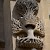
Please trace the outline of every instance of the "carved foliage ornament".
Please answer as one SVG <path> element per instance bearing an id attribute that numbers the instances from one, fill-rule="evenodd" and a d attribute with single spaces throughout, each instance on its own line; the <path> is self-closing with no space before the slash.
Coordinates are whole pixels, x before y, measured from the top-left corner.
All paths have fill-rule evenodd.
<path id="1" fill-rule="evenodd" d="M 37 18 L 38 8 L 39 10 L 38 3 L 36 0 L 18 0 L 15 5 L 12 13 L 13 14 L 12 17 L 13 15 L 12 20 L 12 31 L 14 36 L 16 37 L 17 41 L 16 42 L 18 43 L 16 43 L 19 48 L 21 47 L 30 48 L 36 48 L 37 50 L 41 49 L 42 50 L 43 46 L 43 39 L 45 35 L 44 32 L 44 26 L 42 22 L 38 16 Z"/>

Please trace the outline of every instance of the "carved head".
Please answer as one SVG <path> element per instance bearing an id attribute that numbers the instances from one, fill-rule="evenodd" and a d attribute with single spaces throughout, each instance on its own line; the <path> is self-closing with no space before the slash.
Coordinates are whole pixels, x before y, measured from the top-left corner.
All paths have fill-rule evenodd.
<path id="1" fill-rule="evenodd" d="M 38 50 L 42 50 L 43 46 L 43 39 L 45 35 L 44 32 L 44 26 L 42 22 L 38 16 L 37 18 L 38 11 L 39 9 L 37 0 L 18 0 L 15 5 L 12 13 L 13 13 L 12 26 L 13 35 L 16 37 L 17 41 L 16 42 L 18 43 L 16 43 L 19 48 L 21 47 L 28 48 L 34 48 Z"/>

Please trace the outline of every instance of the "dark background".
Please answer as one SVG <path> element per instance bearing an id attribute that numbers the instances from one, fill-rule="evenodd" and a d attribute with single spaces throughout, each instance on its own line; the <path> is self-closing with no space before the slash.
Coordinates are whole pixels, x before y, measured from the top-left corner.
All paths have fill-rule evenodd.
<path id="1" fill-rule="evenodd" d="M 3 10 L 3 0 L 0 0 L 0 40 L 4 40 L 4 21 Z"/>
<path id="2" fill-rule="evenodd" d="M 10 9 L 10 0 L 0 0 L 0 50 L 12 50 L 12 40 L 11 27 L 11 22 Z"/>

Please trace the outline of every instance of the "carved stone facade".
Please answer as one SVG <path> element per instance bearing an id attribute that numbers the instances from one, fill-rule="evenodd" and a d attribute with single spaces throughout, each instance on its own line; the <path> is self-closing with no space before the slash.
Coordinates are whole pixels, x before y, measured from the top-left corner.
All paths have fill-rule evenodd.
<path id="1" fill-rule="evenodd" d="M 31 48 L 35 49 L 34 48 L 37 50 L 42 50 L 44 43 L 43 45 L 43 40 L 45 36 L 44 29 L 44 24 L 41 20 L 41 18 L 37 16 L 39 8 L 38 2 L 35 0 L 24 0 L 20 1 L 22 0 L 17 0 L 14 6 L 12 13 L 12 17 L 11 18 L 12 22 L 11 26 L 12 24 L 12 33 L 13 33 L 12 37 L 16 39 L 15 42 L 16 40 L 15 44 L 15 48 L 12 49 L 14 50 L 18 48 L 20 48 L 18 49 L 20 50 L 21 47 L 22 48 L 28 48 L 26 49 L 30 48 L 33 49 Z M 13 40 L 14 42 L 14 39 Z M 13 45 L 14 45 L 14 44 L 13 43 Z M 17 47 L 16 48 L 16 46 L 17 46 Z"/>
<path id="2" fill-rule="evenodd" d="M 22 49 L 17 47 L 16 47 L 16 43 L 15 42 L 16 42 L 16 39 L 18 39 L 18 37 L 16 38 L 15 35 L 17 36 L 17 35 L 20 35 L 21 33 L 28 34 L 25 32 L 25 30 L 20 32 L 19 34 L 17 34 L 15 33 L 15 35 L 14 34 L 12 35 L 12 33 L 13 31 L 11 30 L 11 20 L 12 19 L 10 15 L 10 0 L 4 0 L 3 6 L 4 8 L 3 8 L 3 11 L 4 11 L 4 26 L 3 26 L 3 24 L 1 24 L 2 26 L 0 26 L 0 28 L 1 29 L 0 32 L 2 31 L 2 33 L 0 33 L 0 38 L 1 40 L 5 40 L 5 49 L 4 48 L 2 49 L 1 47 L 0 50 L 13 50 L 14 48 L 16 48 L 16 50 L 35 50 L 35 48 L 31 49 L 30 48 L 23 48 Z M 50 0 L 42 0 L 40 1 L 40 0 L 38 0 L 38 6 L 40 6 L 38 11 L 38 16 L 36 15 L 40 20 L 42 20 L 41 22 L 43 22 L 44 21 L 44 25 L 42 24 L 44 26 L 44 29 L 45 29 L 45 37 L 44 37 L 44 41 L 43 44 L 45 45 L 43 46 L 43 50 L 50 50 L 50 20 L 49 20 L 49 14 L 50 14 Z M 18 2 L 16 0 L 11 0 L 13 2 L 12 4 L 12 8 L 14 4 L 14 2 Z M 0 23 L 1 23 L 1 21 L 3 22 L 3 20 L 0 20 Z M 21 26 L 23 30 L 25 28 Z M 4 33 L 3 33 L 3 29 L 2 29 L 4 27 Z M 12 45 L 12 41 L 13 41 L 13 45 Z M 26 22 L 26 25 L 27 25 L 27 22 Z M 2 17 L 0 19 L 2 18 L 3 19 Z M 34 30 L 36 27 L 33 30 Z M 2 4 L 0 3 L 0 4 Z M 0 9 L 2 9 L 0 8 Z M 0 12 L 1 12 L 2 10 Z M 1 13 L 0 13 L 2 15 Z M 32 30 L 31 31 L 32 32 Z M 12 39 L 12 38 L 14 38 Z M 11 40 L 13 40 L 11 41 Z M 43 19 L 43 20 L 42 19 Z M 23 21 L 22 21 L 23 22 Z M 29 30 L 28 30 L 29 31 Z M 34 36 L 35 37 L 35 36 Z M 3 43 L 2 43 L 3 44 Z M 12 46 L 13 46 L 13 47 Z M 12 48 L 13 48 L 13 49 Z"/>

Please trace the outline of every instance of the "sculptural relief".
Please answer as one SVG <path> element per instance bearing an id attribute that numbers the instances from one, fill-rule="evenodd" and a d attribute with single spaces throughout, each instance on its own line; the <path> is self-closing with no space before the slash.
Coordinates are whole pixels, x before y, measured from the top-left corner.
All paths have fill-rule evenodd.
<path id="1" fill-rule="evenodd" d="M 44 36 L 45 38 L 44 27 L 43 22 L 41 21 L 39 17 L 37 17 L 38 11 L 39 10 L 38 1 L 36 0 L 17 0 L 14 6 L 12 13 L 12 21 L 11 19 L 12 23 L 11 26 L 12 24 L 12 31 L 13 35 L 12 35 L 16 40 L 14 41 L 17 41 L 13 44 L 15 44 L 15 48 L 12 50 L 42 50 L 43 48 L 44 43 L 43 42 Z M 23 48 L 25 49 L 22 49 Z"/>

